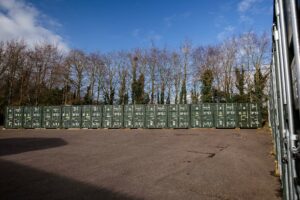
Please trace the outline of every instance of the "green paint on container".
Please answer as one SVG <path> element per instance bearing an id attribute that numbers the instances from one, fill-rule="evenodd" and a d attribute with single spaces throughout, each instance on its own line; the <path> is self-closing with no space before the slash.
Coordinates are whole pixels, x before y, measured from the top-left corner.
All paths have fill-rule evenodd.
<path id="1" fill-rule="evenodd" d="M 10 129 L 18 129 L 23 127 L 23 107 L 19 106 L 10 106 L 6 108 L 5 124 L 5 128 Z"/>
<path id="2" fill-rule="evenodd" d="M 114 105 L 113 108 L 113 115 L 112 128 L 123 128 L 123 116 L 124 118 L 123 112 L 124 114 L 123 110 L 123 106 L 121 105 Z"/>
<path id="3" fill-rule="evenodd" d="M 260 104 L 256 103 L 250 103 L 249 106 L 249 128 L 260 128 L 262 123 L 262 118 Z"/>
<path id="4" fill-rule="evenodd" d="M 27 106 L 23 107 L 23 127 L 26 128 L 41 128 L 42 126 L 42 107 L 34 106 Z"/>
<path id="5" fill-rule="evenodd" d="M 178 128 L 179 126 L 178 118 L 179 120 L 178 111 L 178 105 L 169 105 L 168 116 L 168 127 L 171 128 Z"/>
<path id="6" fill-rule="evenodd" d="M 43 128 L 52 129 L 61 128 L 61 116 L 62 118 L 61 106 L 44 106 L 43 109 L 42 122 L 42 126 Z"/>
<path id="7" fill-rule="evenodd" d="M 104 105 L 103 108 L 102 123 L 102 127 L 105 128 L 113 128 L 113 106 L 111 105 Z"/>
<path id="8" fill-rule="evenodd" d="M 145 105 L 134 105 L 134 109 L 133 128 L 144 128 L 145 126 Z"/>
<path id="9" fill-rule="evenodd" d="M 156 105 L 145 105 L 146 119 L 145 127 L 148 128 L 156 128 Z"/>
<path id="10" fill-rule="evenodd" d="M 127 128 L 133 128 L 133 118 L 134 114 L 133 112 L 134 108 L 133 105 L 124 105 L 124 127 Z"/>
<path id="11" fill-rule="evenodd" d="M 238 116 L 237 114 L 238 118 L 238 127 L 243 128 L 250 128 L 249 118 L 250 119 L 249 113 L 250 115 L 249 110 L 249 104 L 247 103 L 239 103 L 238 105 L 237 103 Z"/>
<path id="12" fill-rule="evenodd" d="M 191 107 L 191 127 L 194 128 L 201 128 L 202 126 L 202 120 L 201 115 L 202 115 L 201 111 L 202 109 L 202 105 L 200 104 L 192 104 Z"/>
<path id="13" fill-rule="evenodd" d="M 62 109 L 62 128 L 81 128 L 81 106 L 63 106 Z"/>
<path id="14" fill-rule="evenodd" d="M 168 126 L 168 105 L 156 105 L 156 117 L 155 115 L 156 121 L 156 128 L 167 128 Z"/>
<path id="15" fill-rule="evenodd" d="M 189 128 L 190 120 L 190 105 L 186 104 L 181 104 L 183 105 L 178 105 L 178 128 Z"/>
<path id="16" fill-rule="evenodd" d="M 203 103 L 202 106 L 201 110 L 202 126 L 204 128 L 210 128 L 214 127 L 214 107 L 215 107 L 213 103 Z"/>

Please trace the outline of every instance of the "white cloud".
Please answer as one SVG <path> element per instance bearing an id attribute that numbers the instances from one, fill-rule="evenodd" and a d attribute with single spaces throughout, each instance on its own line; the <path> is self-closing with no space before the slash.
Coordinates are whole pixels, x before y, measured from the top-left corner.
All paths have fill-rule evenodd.
<path id="1" fill-rule="evenodd" d="M 245 15 L 240 15 L 239 21 L 242 23 L 247 23 L 245 24 L 252 25 L 254 23 L 254 19 L 249 16 Z"/>
<path id="2" fill-rule="evenodd" d="M 161 34 L 154 32 L 156 31 L 150 30 L 152 31 L 149 31 L 147 38 L 148 40 L 153 41 L 160 41 L 162 39 L 162 35 L 159 35 Z"/>
<path id="3" fill-rule="evenodd" d="M 226 26 L 223 31 L 218 34 L 217 37 L 218 40 L 222 41 L 233 34 L 235 30 L 235 27 L 234 27 L 230 25 L 228 26 Z"/>
<path id="4" fill-rule="evenodd" d="M 246 12 L 253 7 L 253 5 L 257 2 L 259 1 L 257 0 L 242 0 L 238 5 L 238 11 L 241 12 Z"/>
<path id="5" fill-rule="evenodd" d="M 14 39 L 23 40 L 31 47 L 38 43 L 43 42 L 47 42 L 56 45 L 60 50 L 64 51 L 68 51 L 69 49 L 68 45 L 64 42 L 63 38 L 46 27 L 42 26 L 39 20 L 45 16 L 41 13 L 33 6 L 21 0 L 0 0 L 0 41 L 6 41 Z M 55 23 L 53 20 L 49 23 Z"/>
<path id="6" fill-rule="evenodd" d="M 172 26 L 173 22 L 175 21 L 176 15 L 171 15 L 173 16 L 169 16 L 164 18 L 164 22 L 168 28 Z"/>
<path id="7" fill-rule="evenodd" d="M 138 28 L 134 29 L 132 32 L 132 36 L 136 38 L 138 38 L 140 36 L 141 32 L 142 31 Z"/>
<path id="8" fill-rule="evenodd" d="M 192 16 L 192 12 L 188 11 L 178 14 L 175 14 L 168 16 L 163 19 L 164 22 L 166 27 L 169 28 L 175 23 L 179 21 L 188 19 L 189 18 Z"/>

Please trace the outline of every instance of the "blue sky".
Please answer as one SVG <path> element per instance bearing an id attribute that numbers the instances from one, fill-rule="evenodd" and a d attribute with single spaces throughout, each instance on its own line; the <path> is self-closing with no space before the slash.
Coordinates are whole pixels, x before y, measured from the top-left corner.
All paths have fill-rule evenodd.
<path id="1" fill-rule="evenodd" d="M 117 50 L 126 50 L 138 47 L 149 47 L 153 41 L 156 46 L 162 47 L 177 48 L 184 40 L 188 39 L 195 45 L 200 45 L 213 44 L 221 41 L 227 37 L 234 34 L 237 35 L 248 30 L 253 30 L 259 33 L 271 30 L 272 22 L 272 0 L 158 0 L 91 0 L 87 1 L 79 0 L 10 0 L 11 3 L 7 3 L 7 0 L 0 0 L 0 24 L 2 31 L 0 29 L 0 37 L 2 40 L 25 37 L 31 43 L 35 42 L 36 38 L 59 44 L 63 48 L 67 49 L 72 48 L 78 48 L 90 52 L 94 51 L 107 52 Z"/>

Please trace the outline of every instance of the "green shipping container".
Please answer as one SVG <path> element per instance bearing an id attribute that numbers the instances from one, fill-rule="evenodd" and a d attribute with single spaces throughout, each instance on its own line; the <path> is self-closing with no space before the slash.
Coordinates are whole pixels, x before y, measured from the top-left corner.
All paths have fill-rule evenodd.
<path id="1" fill-rule="evenodd" d="M 121 105 L 114 105 L 113 108 L 113 117 L 112 128 L 123 128 L 123 106 Z"/>
<path id="2" fill-rule="evenodd" d="M 81 128 L 81 106 L 63 106 L 62 109 L 62 128 Z"/>
<path id="3" fill-rule="evenodd" d="M 155 122 L 156 124 L 156 128 L 167 128 L 168 126 L 168 105 L 157 105 L 156 108 L 156 118 L 155 116 L 156 120 Z"/>
<path id="4" fill-rule="evenodd" d="M 134 105 L 134 113 L 133 124 L 133 128 L 144 128 L 145 126 L 145 105 Z"/>
<path id="5" fill-rule="evenodd" d="M 248 128 L 250 127 L 249 120 L 250 119 L 249 112 L 249 104 L 247 103 L 239 103 L 237 108 L 238 112 L 238 127 L 243 128 Z"/>
<path id="6" fill-rule="evenodd" d="M 171 128 L 178 128 L 179 124 L 178 123 L 178 105 L 169 105 L 168 116 L 168 127 Z"/>
<path id="7" fill-rule="evenodd" d="M 178 115 L 179 117 L 178 124 L 178 128 L 189 128 L 190 120 L 190 105 L 186 104 L 182 105 L 178 105 L 178 109 L 179 111 Z"/>
<path id="8" fill-rule="evenodd" d="M 42 122 L 42 107 L 34 106 L 27 106 L 23 107 L 23 127 L 26 128 L 41 128 Z"/>
<path id="9" fill-rule="evenodd" d="M 82 121 L 82 128 L 91 128 L 92 126 L 92 119 L 91 106 L 89 105 L 85 105 L 83 106 L 82 107 L 82 111 L 81 115 Z"/>
<path id="10" fill-rule="evenodd" d="M 146 110 L 146 128 L 156 128 L 156 105 L 147 105 L 145 106 Z"/>
<path id="11" fill-rule="evenodd" d="M 201 110 L 202 126 L 204 128 L 210 128 L 214 127 L 214 104 L 210 103 L 203 103 L 202 106 Z"/>
<path id="12" fill-rule="evenodd" d="M 125 129 L 126 128 L 133 128 L 133 118 L 134 114 L 133 112 L 134 110 L 133 105 L 124 105 L 124 121 L 123 121 Z"/>
<path id="13" fill-rule="evenodd" d="M 101 106 L 93 105 L 84 105 L 86 106 L 82 106 L 82 128 L 91 128 L 89 129 L 101 128 L 102 114 Z"/>
<path id="14" fill-rule="evenodd" d="M 201 104 L 192 104 L 191 107 L 191 127 L 194 128 L 201 128 L 202 126 L 201 110 L 202 106 Z"/>
<path id="15" fill-rule="evenodd" d="M 226 125 L 226 104 L 222 103 L 217 103 L 219 104 L 215 104 L 215 117 L 214 119 L 215 123 L 215 127 L 218 128 L 227 128 Z"/>
<path id="16" fill-rule="evenodd" d="M 49 129 L 60 128 L 61 126 L 61 116 L 62 118 L 61 107 L 59 106 L 47 106 L 43 107 L 42 123 L 42 127 L 45 128 Z"/>
<path id="17" fill-rule="evenodd" d="M 23 120 L 23 107 L 19 106 L 10 106 L 6 108 L 5 124 L 5 128 L 10 129 L 15 129 L 22 128 L 23 124 L 22 122 Z"/>
<path id="18" fill-rule="evenodd" d="M 113 128 L 113 106 L 111 105 L 104 105 L 103 108 L 102 123 L 102 127 L 105 128 Z"/>
<path id="19" fill-rule="evenodd" d="M 226 121 L 226 125 L 225 123 L 226 128 L 236 128 L 237 126 L 237 104 L 235 103 L 226 103 L 225 111 Z"/>
<path id="20" fill-rule="evenodd" d="M 262 123 L 262 119 L 261 112 L 260 104 L 256 103 L 250 103 L 249 106 L 249 128 L 260 128 Z"/>

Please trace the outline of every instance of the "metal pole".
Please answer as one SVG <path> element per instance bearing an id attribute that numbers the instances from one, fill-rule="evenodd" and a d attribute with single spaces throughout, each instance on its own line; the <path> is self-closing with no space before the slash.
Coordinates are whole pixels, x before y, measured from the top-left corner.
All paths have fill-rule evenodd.
<path id="1" fill-rule="evenodd" d="M 291 20 L 292 29 L 293 37 L 294 56 L 296 67 L 296 75 L 298 91 L 298 107 L 300 110 L 300 54 L 299 39 L 298 26 L 297 22 L 297 18 L 296 9 L 295 0 L 290 0 L 290 4 Z"/>
<path id="2" fill-rule="evenodd" d="M 294 186 L 295 170 L 295 161 L 291 154 L 292 150 L 294 135 L 295 137 L 294 130 L 294 122 L 293 117 L 292 100 L 291 85 L 290 74 L 288 56 L 288 48 L 287 43 L 286 28 L 284 16 L 283 1 L 281 0 L 279 2 L 279 16 L 281 27 L 281 36 L 283 56 L 283 60 L 285 73 L 284 73 L 286 84 L 286 93 L 287 105 L 288 123 L 287 136 L 288 152 L 287 150 L 288 156 L 288 166 L 290 174 L 289 173 L 290 193 L 291 199 L 297 199 L 297 195 L 296 195 Z"/>
<path id="3" fill-rule="evenodd" d="M 280 119 L 279 125 L 281 136 L 281 142 L 280 142 L 282 150 L 283 159 L 287 158 L 286 157 L 287 152 L 285 147 L 283 143 L 283 139 L 285 138 L 285 129 L 284 114 L 283 103 L 284 105 L 283 96 L 284 96 L 283 89 L 283 84 L 282 84 L 284 77 L 282 76 L 280 64 L 282 67 L 282 61 L 281 57 L 282 53 L 281 52 L 279 34 L 276 28 L 276 26 L 274 26 L 274 37 L 276 48 L 276 61 L 277 65 L 276 66 L 277 82 L 279 90 L 279 121 Z M 286 198 L 286 200 L 290 199 L 289 196 L 289 184 L 287 170 L 283 170 L 283 181 L 285 186 L 286 194 L 285 192 Z M 287 167 L 287 163 L 283 163 L 285 168 L 284 169 L 288 168 Z"/>

